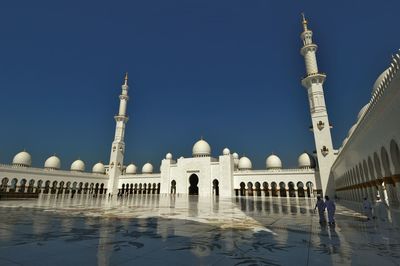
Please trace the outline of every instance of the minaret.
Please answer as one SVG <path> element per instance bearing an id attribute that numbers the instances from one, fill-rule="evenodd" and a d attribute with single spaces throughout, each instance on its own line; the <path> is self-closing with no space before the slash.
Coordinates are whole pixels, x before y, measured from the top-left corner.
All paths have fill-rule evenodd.
<path id="1" fill-rule="evenodd" d="M 120 97 L 119 95 L 120 102 L 118 115 L 114 116 L 116 123 L 115 135 L 111 150 L 109 166 L 109 175 L 108 188 L 107 186 L 108 193 L 115 194 L 115 196 L 118 192 L 118 184 L 119 178 L 122 173 L 123 162 L 124 156 L 125 146 L 124 139 L 125 127 L 128 120 L 126 113 L 127 103 L 129 99 L 128 92 L 128 75 L 126 72 L 124 80 L 124 84 L 121 86 L 122 90 Z"/>
<path id="2" fill-rule="evenodd" d="M 302 85 L 307 89 L 314 137 L 318 162 L 321 185 L 323 194 L 333 197 L 334 188 L 333 184 L 333 180 L 330 180 L 330 173 L 331 167 L 335 159 L 330 130 L 330 126 L 324 96 L 323 84 L 327 75 L 319 72 L 316 57 L 317 45 L 313 43 L 312 36 L 313 35 L 312 31 L 308 29 L 308 23 L 303 14 L 302 15 L 303 32 L 301 34 L 301 38 L 303 42 L 303 46 L 300 51 L 304 58 L 307 74 L 302 80 Z"/>

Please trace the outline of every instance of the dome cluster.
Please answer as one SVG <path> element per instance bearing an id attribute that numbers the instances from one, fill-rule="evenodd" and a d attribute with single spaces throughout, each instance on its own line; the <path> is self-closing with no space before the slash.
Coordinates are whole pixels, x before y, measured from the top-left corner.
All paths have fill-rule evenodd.
<path id="1" fill-rule="evenodd" d="M 246 156 L 239 157 L 238 153 L 235 152 L 231 154 L 230 150 L 228 148 L 224 148 L 222 152 L 224 156 L 232 156 L 235 169 L 242 171 L 251 170 L 252 168 L 252 161 Z M 193 157 L 207 157 L 211 156 L 211 147 L 205 140 L 201 139 L 194 144 L 193 149 Z M 31 167 L 32 163 L 32 158 L 30 154 L 24 150 L 15 155 L 12 161 L 12 165 L 18 167 Z M 316 164 L 314 157 L 306 153 L 302 153 L 298 159 L 298 164 L 300 169 L 314 168 Z M 267 170 L 277 170 L 282 169 L 282 163 L 280 159 L 277 155 L 272 154 L 267 157 L 265 162 Z M 43 167 L 48 170 L 61 170 L 61 162 L 60 158 L 54 155 L 46 159 Z M 77 159 L 70 165 L 70 170 L 74 172 L 85 172 L 86 166 L 85 162 L 81 159 Z M 101 162 L 97 162 L 92 168 L 92 172 L 96 174 L 106 174 L 106 166 Z M 137 174 L 138 170 L 135 164 L 131 163 L 126 167 L 124 173 L 130 175 Z M 152 174 L 154 170 L 153 164 L 149 163 L 144 164 L 141 170 L 142 174 Z M 166 160 L 173 160 L 173 156 L 171 153 L 167 153 L 165 157 Z"/>
<path id="2" fill-rule="evenodd" d="M 301 169 L 306 169 L 315 168 L 316 164 L 315 160 L 313 156 L 305 152 L 298 157 L 298 167 Z M 277 170 L 281 170 L 282 168 L 282 164 L 281 160 L 277 155 L 271 154 L 271 155 L 267 157 L 265 162 L 266 164 L 266 169 L 272 171 Z M 237 153 L 233 160 L 237 159 L 237 164 L 235 161 L 235 167 L 237 167 L 237 169 L 241 171 L 246 170 L 251 170 L 252 168 L 252 163 L 250 159 L 248 157 L 244 156 L 240 158 L 240 161 L 238 158 Z"/>
<path id="3" fill-rule="evenodd" d="M 32 167 L 32 158 L 30 154 L 26 151 L 21 151 L 15 155 L 12 161 L 12 165 L 19 167 Z M 61 161 L 59 157 L 54 155 L 46 159 L 44 163 L 44 168 L 48 170 L 61 170 Z M 86 167 L 85 162 L 79 159 L 73 162 L 70 167 L 70 170 L 76 172 L 84 172 Z M 92 169 L 92 173 L 105 174 L 105 165 L 100 162 L 94 165 Z"/>
<path id="4" fill-rule="evenodd" d="M 343 147 L 344 147 L 350 137 L 355 130 L 357 128 L 358 124 L 363 117 L 367 111 L 370 105 L 370 103 L 367 103 L 361 108 L 357 116 L 357 120 L 355 124 L 350 128 L 348 132 L 347 137 L 343 140 L 342 145 L 339 149 L 339 151 L 341 151 Z M 371 95 L 373 96 L 379 93 L 379 89 L 381 84 L 384 79 L 389 73 L 389 68 L 387 69 L 381 73 L 374 83 L 374 84 L 372 88 Z"/>
<path id="5" fill-rule="evenodd" d="M 136 165 L 132 163 L 126 167 L 125 172 L 126 175 L 133 175 L 138 173 L 138 170 Z M 154 170 L 154 168 L 152 164 L 148 162 L 149 163 L 145 163 L 142 168 L 141 171 L 142 174 L 152 174 Z M 171 155 L 171 160 L 172 158 L 172 153 Z"/>

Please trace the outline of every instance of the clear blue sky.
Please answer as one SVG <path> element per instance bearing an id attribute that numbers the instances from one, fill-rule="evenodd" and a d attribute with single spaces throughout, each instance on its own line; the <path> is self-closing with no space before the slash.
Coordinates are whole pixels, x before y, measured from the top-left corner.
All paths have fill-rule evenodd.
<path id="1" fill-rule="evenodd" d="M 193 143 L 202 136 L 211 144 L 214 156 L 220 155 L 225 146 L 250 158 L 256 168 L 265 168 L 265 157 L 272 152 L 280 156 L 285 167 L 294 167 L 301 152 L 315 150 L 312 134 L 309 130 L 310 118 L 306 92 L 299 82 L 305 71 L 303 59 L 299 53 L 301 28 L 300 13 L 304 10 L 314 33 L 314 41 L 319 45 L 318 58 L 320 70 L 328 75 L 325 85 L 325 93 L 330 120 L 334 127 L 332 132 L 334 144 L 337 149 L 353 123 L 360 108 L 369 101 L 371 88 L 378 75 L 388 66 L 391 54 L 399 48 L 400 36 L 398 28 L 400 1 L 269 1 L 265 0 L 241 1 L 234 0 L 180 1 L 151 0 L 135 1 L 3 1 L 0 10 L 0 81 L 1 99 L 0 162 L 9 163 L 14 155 L 24 148 L 32 154 L 34 166 L 42 166 L 47 157 L 55 153 L 62 159 L 62 168 L 68 169 L 72 161 L 79 157 L 87 163 L 87 170 L 98 160 L 108 162 L 115 123 L 113 117 L 118 108 L 120 88 L 125 70 L 129 72 L 131 88 L 128 109 L 130 119 L 126 131 L 126 162 L 134 162 L 140 167 L 147 161 L 153 162 L 157 170 L 161 160 L 168 151 L 176 157 L 190 157 Z"/>

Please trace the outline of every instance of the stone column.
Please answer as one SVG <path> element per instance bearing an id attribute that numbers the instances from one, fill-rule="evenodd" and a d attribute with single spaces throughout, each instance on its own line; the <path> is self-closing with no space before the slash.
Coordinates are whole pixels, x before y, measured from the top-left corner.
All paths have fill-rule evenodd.
<path id="1" fill-rule="evenodd" d="M 394 182 L 396 194 L 397 196 L 397 204 L 396 204 L 397 206 L 400 205 L 400 175 L 394 175 L 392 178 Z"/>
<path id="2" fill-rule="evenodd" d="M 387 191 L 388 200 L 389 204 L 390 207 L 395 206 L 398 202 L 396 193 L 396 189 L 394 185 L 395 185 L 394 180 L 393 181 L 392 177 L 384 177 L 385 186 Z"/>

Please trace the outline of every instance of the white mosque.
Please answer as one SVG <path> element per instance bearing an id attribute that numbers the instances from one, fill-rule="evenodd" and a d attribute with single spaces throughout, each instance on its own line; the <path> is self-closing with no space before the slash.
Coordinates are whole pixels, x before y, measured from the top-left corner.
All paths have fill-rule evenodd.
<path id="1" fill-rule="evenodd" d="M 391 206 L 399 206 L 400 192 L 400 154 L 398 146 L 400 139 L 400 124 L 398 120 L 400 113 L 400 84 L 398 72 L 400 65 L 400 55 L 393 56 L 390 66 L 377 80 L 373 87 L 372 98 L 361 110 L 354 125 L 340 148 L 335 150 L 332 143 L 329 120 L 325 103 L 323 86 L 326 75 L 319 72 L 316 57 L 317 45 L 313 43 L 312 32 L 308 27 L 308 21 L 303 17 L 303 31 L 300 35 L 303 45 L 300 51 L 305 60 L 306 74 L 302 81 L 308 95 L 315 145 L 315 154 L 303 153 L 298 156 L 298 168 L 285 170 L 279 156 L 272 154 L 265 159 L 265 169 L 253 169 L 251 160 L 245 156 L 239 157 L 237 153 L 225 148 L 220 155 L 213 156 L 211 147 L 204 139 L 200 139 L 193 146 L 191 158 L 175 157 L 169 152 L 161 162 L 160 172 L 155 172 L 152 163 L 145 163 L 140 172 L 134 164 L 124 165 L 125 137 L 125 127 L 128 120 L 127 109 L 129 87 L 127 74 L 122 87 L 118 115 L 114 116 L 116 123 L 115 136 L 112 144 L 109 164 L 105 165 L 100 162 L 94 165 L 91 172 L 86 171 L 86 164 L 81 160 L 73 161 L 69 170 L 61 170 L 61 159 L 54 155 L 45 160 L 44 168 L 35 168 L 31 166 L 31 155 L 25 150 L 15 155 L 11 164 L 0 164 L 0 193 L 7 194 L 97 194 L 118 195 L 141 194 L 176 194 L 229 197 L 236 196 L 271 197 L 313 197 L 319 194 L 334 195 L 351 200 L 359 200 L 366 195 L 372 198 L 379 192 Z"/>

